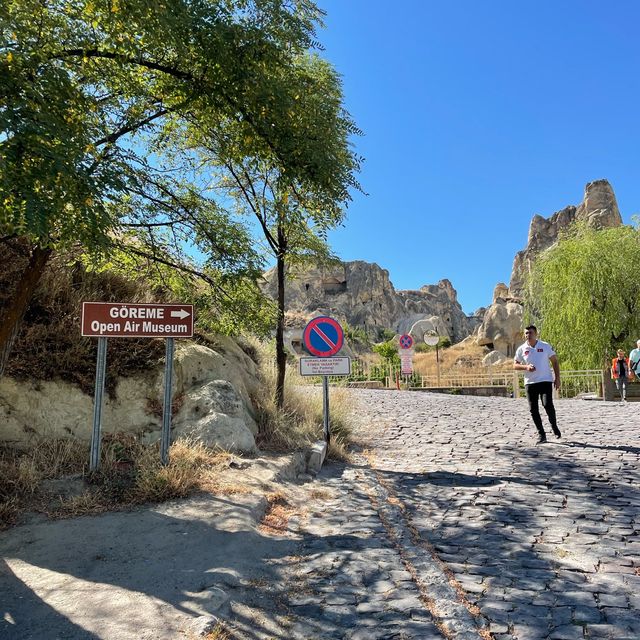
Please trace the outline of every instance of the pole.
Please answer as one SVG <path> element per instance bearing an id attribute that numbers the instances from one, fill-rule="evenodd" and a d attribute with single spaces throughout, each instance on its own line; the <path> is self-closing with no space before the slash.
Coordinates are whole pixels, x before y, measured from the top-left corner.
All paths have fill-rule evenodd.
<path id="1" fill-rule="evenodd" d="M 166 339 L 164 386 L 163 423 L 162 427 L 161 446 L 161 463 L 166 466 L 169 461 L 169 453 L 171 430 L 172 396 L 172 380 L 173 366 L 174 344 L 174 338 L 170 337 Z"/>
<path id="2" fill-rule="evenodd" d="M 440 369 L 439 352 L 439 348 L 437 343 L 436 346 L 436 355 L 437 375 L 437 386 L 440 387 Z"/>
<path id="3" fill-rule="evenodd" d="M 328 376 L 323 376 L 323 426 L 325 442 L 328 444 L 330 443 L 329 414 L 329 391 Z"/>
<path id="4" fill-rule="evenodd" d="M 93 426 L 90 453 L 90 472 L 97 471 L 100 465 L 101 429 L 101 420 L 103 404 L 104 388 L 106 367 L 107 337 L 98 337 L 98 344 L 94 401 Z"/>

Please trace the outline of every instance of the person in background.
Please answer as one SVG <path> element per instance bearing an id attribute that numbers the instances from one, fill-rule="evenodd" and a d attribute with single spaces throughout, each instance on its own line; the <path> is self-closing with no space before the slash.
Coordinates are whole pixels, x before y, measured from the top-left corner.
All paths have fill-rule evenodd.
<path id="1" fill-rule="evenodd" d="M 547 414 L 554 434 L 557 438 L 561 438 L 561 433 L 557 426 L 555 408 L 553 402 L 553 388 L 560 389 L 560 375 L 558 359 L 551 345 L 537 338 L 537 329 L 533 324 L 525 328 L 525 342 L 517 349 L 514 360 L 514 369 L 524 371 L 525 389 L 531 415 L 539 434 L 538 444 L 542 444 L 547 442 L 539 410 L 539 398 L 543 399 L 542 404 Z"/>
<path id="2" fill-rule="evenodd" d="M 635 374 L 636 379 L 640 379 L 640 338 L 636 343 L 637 347 L 632 350 L 629 357 L 631 371 Z"/>
<path id="3" fill-rule="evenodd" d="M 631 374 L 630 363 L 630 359 L 626 357 L 624 350 L 618 349 L 616 357 L 612 359 L 611 375 L 621 396 L 621 401 L 626 403 L 626 394 L 627 384 Z"/>

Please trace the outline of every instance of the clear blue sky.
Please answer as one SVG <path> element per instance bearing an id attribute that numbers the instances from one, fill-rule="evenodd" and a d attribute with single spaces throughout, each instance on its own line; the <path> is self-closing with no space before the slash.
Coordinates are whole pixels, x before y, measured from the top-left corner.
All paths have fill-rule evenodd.
<path id="1" fill-rule="evenodd" d="M 529 222 L 535 212 L 547 217 L 569 204 L 580 204 L 586 182 L 606 177 L 613 185 L 624 222 L 640 211 L 640 1 L 622 0 L 607 3 L 585 0 L 519 2 L 512 0 L 398 0 L 317 0 L 327 13 L 325 29 L 318 34 L 328 58 L 343 76 L 346 106 L 366 135 L 356 140 L 357 151 L 366 159 L 360 179 L 367 196 L 355 194 L 345 226 L 331 233 L 330 244 L 343 260 L 363 259 L 386 268 L 396 289 L 410 289 L 450 278 L 466 313 L 490 303 L 495 283 L 509 281 L 514 254 L 526 245 Z"/>

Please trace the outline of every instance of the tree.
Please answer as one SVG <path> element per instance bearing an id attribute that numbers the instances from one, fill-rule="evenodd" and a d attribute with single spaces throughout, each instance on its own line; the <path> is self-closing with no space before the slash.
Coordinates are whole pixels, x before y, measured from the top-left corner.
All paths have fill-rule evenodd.
<path id="1" fill-rule="evenodd" d="M 360 133 L 350 116 L 342 107 L 342 93 L 340 80 L 332 66 L 316 56 L 301 55 L 296 58 L 293 69 L 279 69 L 273 76 L 274 85 L 280 87 L 280 96 L 287 96 L 290 131 L 286 146 L 291 157 L 308 158 L 304 173 L 291 168 L 267 147 L 257 148 L 243 128 L 215 123 L 206 129 L 190 126 L 185 137 L 192 149 L 200 151 L 204 163 L 211 163 L 213 172 L 219 177 L 215 188 L 226 190 L 242 212 L 254 216 L 268 252 L 276 262 L 277 280 L 276 362 L 277 368 L 275 398 L 277 407 L 282 408 L 284 401 L 284 385 L 287 359 L 284 344 L 285 300 L 285 280 L 287 268 L 302 262 L 330 261 L 333 257 L 326 242 L 327 231 L 344 221 L 344 208 L 350 199 L 350 189 L 359 187 L 354 175 L 360 168 L 360 159 L 352 150 L 350 136 Z"/>
<path id="2" fill-rule="evenodd" d="M 601 230 L 596 230 L 577 225 L 536 259 L 526 287 L 525 313 L 529 321 L 538 321 L 545 338 L 552 343 L 567 366 L 578 368 L 601 368 L 612 354 L 627 341 L 640 335 L 640 230 L 626 226 Z"/>
<path id="3" fill-rule="evenodd" d="M 172 0 L 91 0 L 67 1 L 7 0 L 0 8 L 0 242 L 16 242 L 29 251 L 30 261 L 0 322 L 0 376 L 3 370 L 21 320 L 52 251 L 77 244 L 95 252 L 108 252 L 121 231 L 119 202 L 133 194 L 144 198 L 154 162 L 146 162 L 167 123 L 188 115 L 200 123 L 232 124 L 244 132 L 248 148 L 269 150 L 293 176 L 313 179 L 314 163 L 306 148 L 291 154 L 290 94 L 272 82 L 273 74 L 292 66 L 294 57 L 314 44 L 315 28 L 321 13 L 310 0 L 283 3 L 277 0 Z"/>

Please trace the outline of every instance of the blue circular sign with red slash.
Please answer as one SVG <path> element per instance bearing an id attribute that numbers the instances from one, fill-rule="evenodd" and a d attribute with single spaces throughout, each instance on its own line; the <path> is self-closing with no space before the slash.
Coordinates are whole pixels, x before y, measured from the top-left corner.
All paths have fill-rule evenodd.
<path id="1" fill-rule="evenodd" d="M 317 357 L 330 357 L 335 355 L 339 352 L 343 345 L 344 339 L 344 334 L 341 326 L 336 320 L 330 317 L 322 316 L 313 319 L 307 324 L 303 332 L 303 343 L 308 352 Z"/>
<path id="2" fill-rule="evenodd" d="M 399 339 L 399 344 L 402 349 L 410 349 L 413 345 L 413 337 L 408 334 L 403 334 Z"/>

